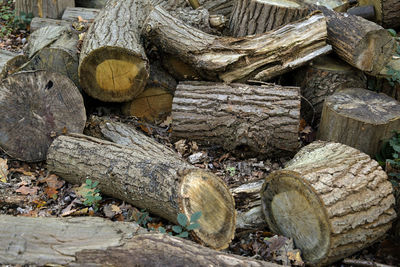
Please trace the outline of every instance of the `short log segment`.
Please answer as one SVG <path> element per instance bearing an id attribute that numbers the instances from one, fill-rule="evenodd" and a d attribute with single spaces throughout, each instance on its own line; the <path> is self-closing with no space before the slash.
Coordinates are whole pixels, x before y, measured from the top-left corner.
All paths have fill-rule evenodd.
<path id="1" fill-rule="evenodd" d="M 149 73 L 148 61 L 140 41 L 140 28 L 150 8 L 150 1 L 138 1 L 130 0 L 124 1 L 112 0 L 107 2 L 107 6 L 103 9 L 100 12 L 86 34 L 81 52 L 79 70 L 80 85 L 87 94 L 95 98 L 105 102 L 124 102 L 129 101 L 143 92 Z"/>
<path id="2" fill-rule="evenodd" d="M 379 94 L 368 90 L 356 88 L 352 88 L 339 91 L 327 98 L 324 103 L 320 125 L 317 136 L 320 140 L 339 142 L 358 149 L 374 157 L 378 152 L 383 141 L 392 137 L 393 131 L 398 131 L 400 128 L 400 103 L 392 98 L 384 94 Z"/>
<path id="3" fill-rule="evenodd" d="M 86 119 L 85 109 L 82 96 L 77 88 L 71 80 L 60 74 L 46 71 L 29 71 L 16 73 L 3 80 L 0 86 L 0 145 L 8 155 L 14 158 L 30 162 L 45 160 L 48 148 L 56 135 L 66 132 L 82 133 Z"/>
<path id="4" fill-rule="evenodd" d="M 259 86 L 254 86 L 243 84 L 228 84 L 208 82 L 180 82 L 176 90 L 172 108 L 172 138 L 193 140 L 206 146 L 213 145 L 221 146 L 225 149 L 251 155 L 278 155 L 293 153 L 298 147 L 298 130 L 300 118 L 300 96 L 298 87 L 284 87 L 272 84 L 267 84 Z"/>
<path id="5" fill-rule="evenodd" d="M 150 138 L 144 142 L 140 142 L 129 147 L 81 135 L 79 136 L 62 136 L 57 138 L 50 147 L 47 159 L 48 169 L 70 182 L 80 184 L 88 177 L 95 181 L 99 181 L 99 189 L 104 193 L 120 199 L 167 219 L 177 224 L 177 214 L 182 213 L 189 217 L 195 212 L 201 211 L 202 215 L 199 221 L 201 227 L 192 233 L 201 242 L 213 248 L 220 249 L 226 248 L 232 239 L 235 231 L 235 212 L 233 198 L 226 186 L 220 179 L 211 173 L 198 169 L 187 163 L 171 151 L 165 152 L 167 148 L 157 143 Z"/>
<path id="6" fill-rule="evenodd" d="M 375 12 L 375 20 L 379 23 L 386 28 L 395 28 L 400 27 L 400 2 L 396 0 L 358 0 L 359 6 L 364 6 L 373 5 Z"/>
<path id="7" fill-rule="evenodd" d="M 21 54 L 17 54 L 9 51 L 0 49 L 0 81 L 8 76 L 18 70 L 18 68 L 22 65 L 28 60 L 27 57 Z"/>
<path id="8" fill-rule="evenodd" d="M 48 26 L 65 26 L 69 27 L 73 24 L 72 23 L 67 21 L 55 19 L 43 18 L 38 17 L 34 17 L 31 22 L 30 25 L 30 29 L 31 33 L 41 28 Z"/>
<path id="9" fill-rule="evenodd" d="M 180 60 L 190 65 L 204 78 L 209 80 L 230 82 L 244 80 L 250 78 L 266 80 L 302 65 L 320 55 L 329 52 L 331 48 L 325 43 L 326 37 L 326 23 L 324 17 L 320 14 L 315 14 L 308 18 L 262 35 L 239 38 L 222 37 L 206 34 L 175 19 L 159 7 L 155 7 L 149 15 L 144 27 L 144 36 L 162 51 L 174 55 Z"/>
<path id="10" fill-rule="evenodd" d="M 366 247 L 384 235 L 391 227 L 392 221 L 396 216 L 393 206 L 395 201 L 392 192 L 392 184 L 387 180 L 387 175 L 378 164 L 367 155 L 353 148 L 342 144 L 317 141 L 300 150 L 293 160 L 288 163 L 284 170 L 275 171 L 267 177 L 261 192 L 262 203 L 267 222 L 272 231 L 293 238 L 296 245 L 301 250 L 305 260 L 311 265 L 326 265 L 350 255 Z"/>
<path id="11" fill-rule="evenodd" d="M 275 1 L 277 0 L 245 0 L 243 1 L 235 1 L 235 2 L 229 25 L 230 31 L 233 36 L 238 37 L 255 34 L 261 34 L 305 17 L 310 13 L 310 9 L 306 6 L 297 1 L 293 0 Z"/>
<path id="12" fill-rule="evenodd" d="M 75 7 L 75 0 L 15 0 L 15 9 L 19 17 L 23 13 L 28 14 L 32 13 L 34 17 L 50 18 L 57 19 L 61 17 L 66 7 Z"/>
<path id="13" fill-rule="evenodd" d="M 367 81 L 366 77 L 362 72 L 343 61 L 331 56 L 323 56 L 313 61 L 307 66 L 301 69 L 295 74 L 296 84 L 301 87 L 301 94 L 307 100 L 302 100 L 301 111 L 301 116 L 308 122 L 315 126 L 319 124 L 323 105 L 325 98 L 334 93 L 338 90 L 346 88 L 367 88 Z"/>
<path id="14" fill-rule="evenodd" d="M 79 18 L 83 20 L 88 22 L 92 22 L 99 13 L 100 11 L 99 9 L 89 8 L 69 7 L 67 8 L 66 8 L 62 16 L 62 20 L 73 22 L 79 20 Z"/>

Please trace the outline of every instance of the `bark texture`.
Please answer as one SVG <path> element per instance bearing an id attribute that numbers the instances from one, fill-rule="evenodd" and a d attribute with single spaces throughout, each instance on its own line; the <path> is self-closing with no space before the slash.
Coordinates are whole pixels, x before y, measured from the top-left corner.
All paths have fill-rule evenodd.
<path id="1" fill-rule="evenodd" d="M 282 266 L 277 264 L 255 260 L 231 254 L 216 251 L 196 244 L 188 240 L 161 234 L 145 234 L 133 237 L 132 240 L 126 248 L 113 248 L 105 250 L 88 250 L 77 253 L 77 261 L 81 264 L 98 264 L 90 266 L 104 266 L 104 265 L 121 267 L 128 266 L 190 266 L 194 267 L 211 266 L 231 266 L 256 267 L 260 266 L 267 267 L 275 267 Z"/>
<path id="2" fill-rule="evenodd" d="M 176 90 L 172 108 L 172 138 L 177 139 L 189 139 L 204 145 L 214 145 L 221 146 L 225 149 L 231 151 L 237 150 L 241 153 L 255 155 L 278 155 L 293 153 L 298 147 L 298 130 L 300 118 L 300 96 L 298 87 L 283 87 L 278 85 L 270 84 L 259 86 L 254 86 L 243 84 L 227 84 L 208 82 L 180 82 Z"/>
<path id="3" fill-rule="evenodd" d="M 31 22 L 30 25 L 30 29 L 31 33 L 41 28 L 48 26 L 65 26 L 69 27 L 73 24 L 72 23 L 67 21 L 55 19 L 44 18 L 34 17 Z"/>
<path id="4" fill-rule="evenodd" d="M 70 182 L 80 184 L 88 177 L 95 181 L 99 181 L 99 188 L 103 193 L 120 199 L 151 212 L 172 222 L 177 223 L 177 214 L 182 213 L 189 217 L 196 212 L 201 211 L 202 215 L 199 221 L 200 229 L 194 230 L 193 234 L 201 242 L 213 248 L 220 249 L 226 248 L 232 239 L 235 231 L 235 214 L 233 198 L 226 186 L 220 179 L 211 173 L 196 168 L 183 161 L 177 154 L 149 138 L 143 140 L 132 138 L 139 141 L 129 147 L 123 146 L 98 139 L 81 135 L 76 135 L 80 137 L 66 136 L 58 137 L 50 147 L 47 159 L 48 169 Z"/>
<path id="5" fill-rule="evenodd" d="M 301 117 L 314 126 L 318 125 L 320 120 L 323 105 L 325 98 L 334 93 L 338 90 L 346 88 L 367 88 L 367 77 L 359 70 L 342 61 L 331 56 L 323 56 L 315 60 L 307 66 L 299 70 L 294 74 L 296 78 L 296 84 L 301 87 L 301 94 L 306 100 L 302 100 L 301 109 Z"/>
<path id="6" fill-rule="evenodd" d="M 75 0 L 15 0 L 15 9 L 18 15 L 21 15 L 22 12 L 26 14 L 32 13 L 36 17 L 57 19 L 61 17 L 66 7 L 75 7 Z"/>
<path id="7" fill-rule="evenodd" d="M 295 157 L 286 166 L 284 170 L 275 171 L 267 177 L 261 192 L 263 210 L 271 230 L 294 239 L 296 246 L 301 249 L 304 259 L 311 265 L 326 265 L 350 255 L 365 248 L 384 235 L 391 227 L 392 221 L 396 216 L 393 206 L 395 201 L 392 192 L 392 186 L 385 173 L 376 161 L 372 160 L 368 155 L 348 146 L 336 143 L 317 141 L 301 149 Z"/>
<path id="8" fill-rule="evenodd" d="M 66 8 L 62 16 L 62 20 L 69 21 L 73 22 L 78 20 L 78 18 L 80 18 L 85 21 L 92 22 L 99 13 L 100 11 L 99 9 L 89 8 L 69 7 L 67 8 Z"/>
<path id="9" fill-rule="evenodd" d="M 150 1 L 138 1 L 130 0 L 124 1 L 112 0 L 107 2 L 107 6 L 101 10 L 86 34 L 82 48 L 80 58 L 79 73 L 80 83 L 83 89 L 88 95 L 105 102 L 122 102 L 131 100 L 143 92 L 149 73 L 148 61 L 140 40 L 140 29 L 151 7 Z"/>
<path id="10" fill-rule="evenodd" d="M 339 91 L 325 99 L 322 114 L 321 121 L 317 137 L 322 140 L 339 142 L 361 150 L 369 155 L 374 156 L 378 153 L 383 141 L 392 137 L 393 131 L 400 129 L 400 103 L 392 98 L 384 94 L 379 94 L 368 90 L 357 88 L 352 88 Z"/>
<path id="11" fill-rule="evenodd" d="M 310 13 L 310 9 L 307 6 L 293 0 L 278 1 L 274 0 L 245 0 L 241 1 L 235 1 L 235 2 L 229 25 L 230 31 L 233 36 L 238 37 L 255 34 L 261 34 L 305 17 Z"/>
<path id="12" fill-rule="evenodd" d="M 375 16 L 376 14 L 375 20 L 384 27 L 387 28 L 396 28 L 400 26 L 400 2 L 396 0 L 359 0 L 359 5 L 362 6 L 369 5 L 373 5 L 375 10 Z"/>
<path id="13" fill-rule="evenodd" d="M 4 150 L 8 154 L 12 157 L 24 161 L 40 161 L 45 160 L 48 148 L 56 135 L 66 132 L 71 132 L 82 133 L 86 119 L 85 109 L 82 96 L 72 81 L 60 74 L 46 71 L 27 71 L 14 74 L 3 80 L 0 86 L 0 145 Z"/>
<path id="14" fill-rule="evenodd" d="M 326 37 L 326 23 L 324 17 L 320 14 L 315 14 L 308 18 L 262 35 L 240 38 L 222 37 L 206 34 L 175 19 L 159 7 L 155 7 L 151 12 L 144 26 L 144 36 L 162 51 L 174 55 L 180 60 L 192 66 L 203 78 L 211 80 L 220 80 L 228 82 L 243 80 L 250 78 L 266 80 L 302 65 L 320 55 L 329 52 L 331 48 L 325 43 Z"/>
<path id="15" fill-rule="evenodd" d="M 202 1 L 200 0 L 201 5 L 208 10 L 210 14 L 215 15 L 223 15 L 228 19 L 230 18 L 233 8 L 234 2 L 236 1 L 232 0 L 204 0 Z"/>
<path id="16" fill-rule="evenodd" d="M 6 50 L 1 50 L 0 48 L 0 81 L 16 71 L 22 65 L 28 60 L 27 57 L 21 54 L 17 54 Z"/>

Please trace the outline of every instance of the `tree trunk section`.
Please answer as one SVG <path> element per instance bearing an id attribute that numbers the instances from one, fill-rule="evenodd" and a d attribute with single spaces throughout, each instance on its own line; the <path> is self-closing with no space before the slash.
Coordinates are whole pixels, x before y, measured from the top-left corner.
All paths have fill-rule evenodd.
<path id="1" fill-rule="evenodd" d="M 275 232 L 293 238 L 296 245 L 301 251 L 306 262 L 312 265 L 326 265 L 355 253 L 370 245 L 384 235 L 386 231 L 390 229 L 396 214 L 393 208 L 394 202 L 391 183 L 387 180 L 387 175 L 378 164 L 367 155 L 355 149 L 342 144 L 317 141 L 300 150 L 293 160 L 288 163 L 284 170 L 275 171 L 267 177 L 261 192 L 263 211 L 270 229 Z"/>
<path id="2" fill-rule="evenodd" d="M 69 7 L 65 9 L 65 10 L 62 17 L 62 20 L 69 21 L 73 22 L 79 20 L 79 18 L 80 18 L 85 21 L 92 22 L 96 17 L 99 14 L 100 10 L 98 9 L 88 8 L 70 7 Z"/>
<path id="3" fill-rule="evenodd" d="M 378 152 L 384 140 L 392 138 L 393 132 L 400 129 L 400 103 L 392 98 L 384 94 L 379 94 L 368 90 L 356 88 L 353 88 L 340 91 L 326 98 L 323 108 L 319 130 L 317 135 L 318 139 L 342 143 L 358 149 L 374 157 Z"/>
<path id="4" fill-rule="evenodd" d="M 171 151 L 165 152 L 166 148 L 149 138 L 142 142 L 129 146 L 123 146 L 98 139 L 81 135 L 75 136 L 60 136 L 53 143 L 49 150 L 47 159 L 48 169 L 70 182 L 80 184 L 88 177 L 99 182 L 99 189 L 104 193 L 145 209 L 172 222 L 177 224 L 177 215 L 182 212 L 189 218 L 193 213 L 201 211 L 202 215 L 199 221 L 201 228 L 193 231 L 194 236 L 201 242 L 213 248 L 220 249 L 226 248 L 233 238 L 235 227 L 235 214 L 233 198 L 226 186 L 220 179 L 211 173 L 195 168 L 184 161 Z"/>
<path id="5" fill-rule="evenodd" d="M 129 101 L 143 92 L 149 73 L 148 61 L 140 40 L 140 28 L 149 11 L 151 5 L 149 1 L 138 1 L 130 0 L 124 1 L 110 0 L 105 7 L 100 12 L 86 34 L 81 52 L 79 70 L 80 83 L 84 91 L 90 96 L 105 102 L 124 102 Z"/>
<path id="6" fill-rule="evenodd" d="M 396 0 L 358 0 L 359 6 L 364 6 L 373 5 L 375 10 L 375 20 L 385 28 L 395 28 L 400 27 L 400 2 Z"/>
<path id="7" fill-rule="evenodd" d="M 205 1 L 200 1 L 202 6 L 208 10 L 211 15 L 222 15 L 226 17 L 229 21 L 233 8 L 235 0 L 203 0 Z"/>
<path id="8" fill-rule="evenodd" d="M 9 75 L 13 73 L 22 65 L 28 60 L 25 56 L 21 54 L 17 54 L 9 51 L 0 49 L 0 81 L 5 78 Z"/>
<path id="9" fill-rule="evenodd" d="M 69 27 L 61 26 L 48 26 L 35 31 L 30 37 L 27 50 L 30 59 L 25 65 L 21 66 L 21 70 L 44 70 L 61 73 L 72 80 L 79 89 L 79 85 L 78 70 L 79 62 L 77 49 L 79 38 L 78 34 L 69 29 Z"/>
<path id="10" fill-rule="evenodd" d="M 261 35 L 242 38 L 220 37 L 206 34 L 175 19 L 159 7 L 155 7 L 148 17 L 144 27 L 144 36 L 162 51 L 174 55 L 180 60 L 192 66 L 204 79 L 228 82 L 244 80 L 251 78 L 263 80 L 267 80 L 302 65 L 316 57 L 330 51 L 330 46 L 326 45 L 326 25 L 324 17 L 320 14 L 315 14 L 307 19 L 288 25 L 274 31 Z"/>
<path id="11" fill-rule="evenodd" d="M 305 17 L 311 12 L 307 6 L 293 0 L 275 1 L 277 0 L 244 0 L 242 1 L 235 1 L 233 10 L 229 25 L 231 34 L 236 37 L 240 37 L 248 35 L 261 34 Z"/>
<path id="12" fill-rule="evenodd" d="M 174 78 L 169 75 L 159 64 L 152 64 L 150 70 L 150 76 L 143 93 L 138 96 L 132 101 L 125 104 L 122 108 L 124 114 L 128 116 L 132 116 L 152 122 L 159 122 L 165 119 L 171 113 L 172 101 L 177 84 Z"/>
<path id="13" fill-rule="evenodd" d="M 85 109 L 82 96 L 72 81 L 60 74 L 46 71 L 27 71 L 14 74 L 3 80 L 0 86 L 0 145 L 7 154 L 14 158 L 24 161 L 32 162 L 45 160 L 48 148 L 56 135 L 66 132 L 82 133 L 86 120 Z"/>
<path id="14" fill-rule="evenodd" d="M 314 126 L 317 126 L 319 123 L 325 98 L 332 94 L 338 90 L 346 88 L 367 88 L 367 80 L 365 75 L 359 70 L 342 61 L 331 56 L 323 56 L 315 60 L 307 66 L 301 69 L 294 74 L 296 81 L 296 85 L 301 86 L 301 94 L 306 100 L 302 99 L 301 110 L 301 117 Z"/>
<path id="15" fill-rule="evenodd" d="M 38 17 L 34 17 L 31 22 L 30 25 L 30 29 L 31 33 L 32 33 L 41 28 L 48 26 L 65 26 L 69 27 L 73 24 L 72 23 L 67 21 L 55 19 L 43 18 Z"/>
<path id="16" fill-rule="evenodd" d="M 15 0 L 15 9 L 19 17 L 23 13 L 28 14 L 32 14 L 36 17 L 47 18 L 60 19 L 64 11 L 68 7 L 75 7 L 75 0 Z"/>
<path id="17" fill-rule="evenodd" d="M 98 264 L 96 266 L 155 266 L 189 266 L 193 267 L 214 266 L 231 266 L 256 267 L 260 266 L 267 267 L 278 267 L 282 265 L 261 261 L 216 251 L 196 244 L 188 240 L 161 234 L 144 234 L 133 237 L 129 244 L 123 248 L 112 248 L 105 250 L 86 250 L 77 253 L 77 262 L 82 265 L 89 264 Z"/>
<path id="18" fill-rule="evenodd" d="M 107 1 L 108 0 L 75 0 L 76 6 L 78 7 L 93 8 L 100 9 L 104 7 Z"/>
<path id="19" fill-rule="evenodd" d="M 298 132 L 300 117 L 300 96 L 298 87 L 283 87 L 278 85 L 270 84 L 259 86 L 254 86 L 243 84 L 228 84 L 208 82 L 181 82 L 176 90 L 172 108 L 172 138 L 176 140 L 183 139 L 193 140 L 206 146 L 213 145 L 221 146 L 228 151 L 234 151 L 249 156 L 285 155 L 292 153 L 299 147 L 298 138 Z"/>
<path id="20" fill-rule="evenodd" d="M 314 6 L 314 8 L 322 11 L 326 17 L 328 33 L 328 43 L 332 45 L 334 51 L 342 60 L 359 69 L 372 75 L 377 75 L 389 61 L 392 57 L 394 50 L 395 52 L 396 43 L 394 39 L 387 30 L 376 24 L 360 17 L 347 14 L 339 13 L 322 6 Z"/>

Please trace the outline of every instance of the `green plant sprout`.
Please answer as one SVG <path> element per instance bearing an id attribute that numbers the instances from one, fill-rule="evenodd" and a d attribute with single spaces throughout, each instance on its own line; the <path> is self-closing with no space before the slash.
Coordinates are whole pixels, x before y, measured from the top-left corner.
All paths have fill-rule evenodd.
<path id="1" fill-rule="evenodd" d="M 10 0 L 9 0 L 2 5 L 0 5 L 0 25 L 1 23 L 0 37 L 5 37 L 11 34 L 16 29 L 27 29 L 33 17 L 34 17 L 32 13 L 28 13 L 20 12 L 19 16 L 18 17 L 14 9 L 13 11 L 11 7 L 14 1 Z"/>
<path id="2" fill-rule="evenodd" d="M 390 65 L 386 68 L 388 69 L 387 74 L 390 76 L 386 78 L 389 82 L 390 85 L 393 86 L 397 83 L 398 84 L 400 84 L 400 71 L 398 70 L 393 69 Z M 397 32 L 393 29 L 388 29 L 388 32 L 393 36 L 397 43 L 396 44 L 396 52 L 395 52 L 397 57 L 400 57 L 400 46 L 399 41 L 400 43 L 400 37 L 397 36 Z"/>
<path id="3" fill-rule="evenodd" d="M 228 167 L 227 166 L 226 171 L 228 171 L 230 176 L 233 177 L 231 176 L 235 176 L 236 172 L 236 168 L 234 167 Z"/>
<path id="4" fill-rule="evenodd" d="M 147 228 L 147 224 L 151 221 L 152 221 L 152 218 L 150 217 L 148 212 L 144 209 L 142 209 L 139 213 L 138 211 L 138 216 L 136 222 L 140 225 L 145 228 Z"/>
<path id="5" fill-rule="evenodd" d="M 398 132 L 394 132 L 394 136 L 390 139 L 388 141 L 384 142 L 379 153 L 375 156 L 381 166 L 385 166 L 388 164 L 395 170 L 400 170 L 400 133 Z M 392 172 L 388 174 L 388 175 L 397 179 L 397 180 L 400 179 L 400 173 L 398 172 Z M 398 186 L 398 181 L 394 180 L 390 181 L 396 186 Z"/>
<path id="6" fill-rule="evenodd" d="M 172 232 L 167 233 L 172 236 L 174 232 L 177 237 L 187 238 L 189 235 L 189 231 L 195 230 L 200 228 L 200 224 L 198 222 L 202 214 L 201 210 L 200 212 L 196 212 L 191 215 L 190 219 L 189 221 L 185 214 L 179 213 L 177 217 L 177 220 L 179 224 L 172 227 Z M 158 230 L 162 233 L 166 233 L 166 229 L 163 227 L 159 227 Z"/>
<path id="7" fill-rule="evenodd" d="M 102 199 L 99 192 L 100 192 L 100 190 L 96 188 L 98 186 L 99 182 L 97 181 L 94 182 L 90 179 L 86 179 L 84 188 L 90 189 L 86 194 L 84 197 L 84 205 L 89 207 L 92 206 L 95 212 L 96 210 L 97 212 L 99 205 L 99 203 Z"/>

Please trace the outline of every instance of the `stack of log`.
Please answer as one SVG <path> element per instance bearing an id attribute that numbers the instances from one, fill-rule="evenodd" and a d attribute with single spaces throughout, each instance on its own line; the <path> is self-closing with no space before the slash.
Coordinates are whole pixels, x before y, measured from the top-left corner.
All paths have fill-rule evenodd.
<path id="1" fill-rule="evenodd" d="M 49 169 L 71 183 L 81 184 L 88 177 L 98 182 L 102 192 L 147 210 L 174 223 L 181 212 L 188 217 L 201 210 L 200 229 L 192 231 L 194 238 L 204 245 L 217 249 L 227 248 L 237 229 L 259 229 L 268 225 L 274 232 L 292 237 L 308 263 L 315 265 L 329 264 L 364 248 L 383 236 L 396 216 L 391 185 L 385 172 L 371 157 L 393 130 L 400 130 L 400 104 L 389 97 L 366 91 L 366 74 L 372 76 L 384 75 L 392 62 L 397 43 L 386 30 L 374 22 L 342 12 L 350 6 L 344 1 L 329 1 L 323 6 L 315 6 L 312 1 L 286 0 L 201 1 L 127 0 L 77 1 L 71 6 L 58 7 L 57 16 L 43 15 L 44 9 L 39 11 L 31 26 L 33 32 L 22 56 L 0 52 L 0 146 L 11 157 L 31 162 L 46 160 Z M 91 119 L 92 129 L 82 134 L 86 119 L 83 98 L 121 104 L 121 110 L 125 115 L 138 117 L 152 122 L 160 122 L 170 115 L 172 119 L 172 140 L 189 139 L 203 146 L 218 147 L 244 157 L 279 157 L 296 155 L 283 170 L 272 173 L 264 180 L 229 190 L 223 181 L 211 172 L 191 166 L 178 154 L 128 125 L 108 119 Z M 99 249 L 122 245 L 110 242 L 101 247 L 88 245 L 74 250 L 61 259 L 51 258 L 51 263 L 99 263 Z M 315 142 L 300 150 L 298 134 L 301 116 L 315 125 L 320 121 L 318 137 L 329 142 Z M 273 266 L 268 264 L 201 249 L 199 259 L 181 259 L 186 262 L 222 264 L 205 255 L 256 266 Z M 136 255 L 140 262 L 135 241 L 150 247 L 160 237 L 150 236 L 127 242 L 122 248 L 106 250 L 115 255 Z M 166 238 L 164 244 L 193 250 L 195 245 Z M 282 75 L 293 76 L 294 86 L 273 84 Z M 82 36 L 74 23 L 84 21 L 90 29 Z M 386 12 L 380 21 L 385 26 L 394 17 Z M 24 257 L 11 264 L 30 264 Z M 161 247 L 157 246 L 157 254 L 162 255 Z M 248 198 L 244 205 L 239 201 Z"/>

